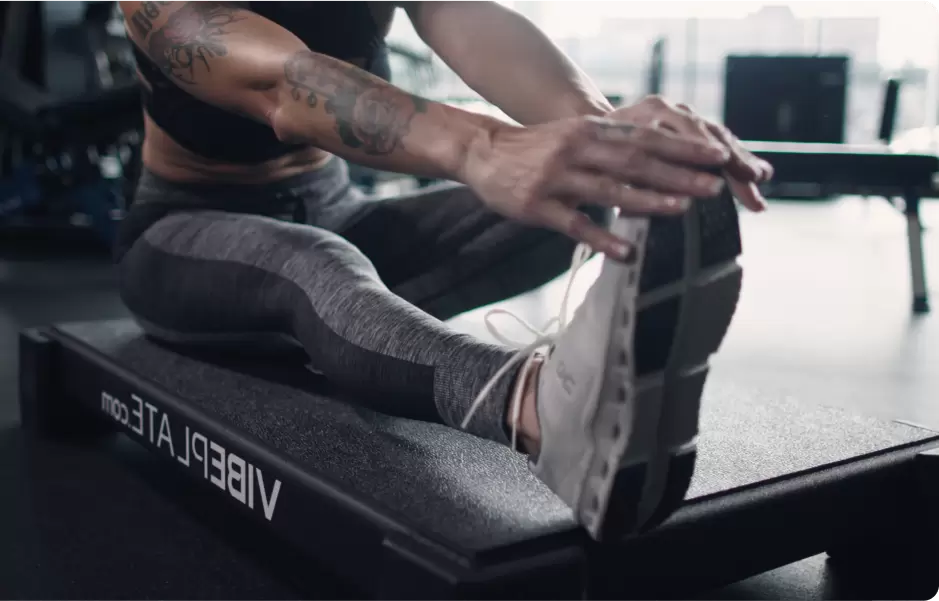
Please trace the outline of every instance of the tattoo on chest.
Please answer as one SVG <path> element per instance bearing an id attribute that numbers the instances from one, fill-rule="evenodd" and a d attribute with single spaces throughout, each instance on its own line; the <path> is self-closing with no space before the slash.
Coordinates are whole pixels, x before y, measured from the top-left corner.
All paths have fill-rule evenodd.
<path id="1" fill-rule="evenodd" d="M 291 87 L 292 97 L 313 109 L 321 104 L 326 113 L 335 117 L 337 132 L 345 145 L 372 155 L 386 155 L 394 151 L 408 132 L 414 116 L 427 110 L 426 100 L 398 90 L 365 72 L 338 60 L 304 51 L 293 55 L 285 64 L 286 78 Z"/>
<path id="2" fill-rule="evenodd" d="M 223 38 L 227 34 L 226 27 L 239 21 L 243 18 L 236 3 L 219 2 L 188 2 L 168 18 L 166 24 L 151 36 L 149 42 L 149 54 L 165 74 L 187 84 L 196 83 L 196 68 L 200 66 L 209 72 L 211 59 L 227 55 L 228 51 Z"/>

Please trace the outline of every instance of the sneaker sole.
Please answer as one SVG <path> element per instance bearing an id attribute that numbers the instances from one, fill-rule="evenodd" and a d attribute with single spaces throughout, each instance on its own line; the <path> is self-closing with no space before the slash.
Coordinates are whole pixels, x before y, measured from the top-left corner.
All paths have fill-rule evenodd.
<path id="1" fill-rule="evenodd" d="M 633 337 L 609 348 L 614 365 L 600 393 L 593 425 L 598 447 L 590 459 L 589 478 L 580 506 L 581 520 L 595 540 L 615 540 L 659 526 L 681 505 L 689 487 L 696 463 L 696 442 L 700 404 L 711 355 L 718 350 L 732 321 L 741 289 L 742 271 L 736 261 L 741 252 L 737 209 L 729 193 L 718 198 L 698 200 L 683 217 L 650 218 L 637 269 L 624 271 L 625 286 L 636 286 L 633 280 L 639 272 L 639 294 L 623 295 L 624 303 L 616 309 L 625 329 Z M 610 479 L 611 466 L 618 466 L 615 475 Z"/>

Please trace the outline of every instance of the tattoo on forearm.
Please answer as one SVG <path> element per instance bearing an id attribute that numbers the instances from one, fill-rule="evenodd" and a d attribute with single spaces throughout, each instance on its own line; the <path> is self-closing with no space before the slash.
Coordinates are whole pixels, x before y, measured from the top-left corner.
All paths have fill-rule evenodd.
<path id="1" fill-rule="evenodd" d="M 338 135 L 345 145 L 372 155 L 385 155 L 393 152 L 407 133 L 414 115 L 428 110 L 426 100 L 392 88 L 369 74 L 343 62 L 304 51 L 292 56 L 285 64 L 286 78 L 290 85 L 293 98 L 312 107 L 318 106 L 321 99 L 325 101 L 323 107 L 326 113 L 335 116 Z"/>
<path id="2" fill-rule="evenodd" d="M 159 17 L 160 13 L 160 7 L 170 3 L 166 1 L 149 1 L 147 2 L 142 2 L 139 9 L 132 14 L 130 21 L 141 37 L 145 39 L 149 35 L 153 28 L 153 21 Z"/>
<path id="3" fill-rule="evenodd" d="M 169 17 L 165 25 L 154 33 L 149 41 L 149 55 L 167 75 L 187 84 L 195 84 L 198 67 L 210 72 L 211 59 L 227 55 L 228 50 L 222 38 L 227 34 L 226 27 L 243 19 L 237 3 L 225 2 L 199 2 L 187 3 Z"/>

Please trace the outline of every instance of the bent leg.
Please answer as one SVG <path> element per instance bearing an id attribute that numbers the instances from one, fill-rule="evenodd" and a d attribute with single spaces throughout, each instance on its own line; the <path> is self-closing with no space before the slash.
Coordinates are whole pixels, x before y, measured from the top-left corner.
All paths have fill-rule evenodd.
<path id="1" fill-rule="evenodd" d="M 363 252 L 373 263 L 381 279 L 393 292 L 438 318 L 445 320 L 464 312 L 531 291 L 568 271 L 576 243 L 561 234 L 512 222 L 487 209 L 470 189 L 462 185 L 445 184 L 397 198 L 371 203 L 359 218 L 338 232 Z M 599 223 L 605 218 L 602 210 L 592 209 L 585 212 Z"/>
<path id="2" fill-rule="evenodd" d="M 454 332 L 435 319 L 391 292 L 380 280 L 371 262 L 349 242 L 325 230 L 255 215 L 202 211 L 171 214 L 151 226 L 133 245 L 120 262 L 121 290 L 125 303 L 145 328 L 157 337 L 204 338 L 251 334 L 287 335 L 299 341 L 309 354 L 312 366 L 333 381 L 376 397 L 377 409 L 385 413 L 446 423 L 457 428 L 475 396 L 512 355 L 509 351 Z M 514 379 L 504 377 L 468 429 L 479 436 L 507 443 L 504 408 Z"/>

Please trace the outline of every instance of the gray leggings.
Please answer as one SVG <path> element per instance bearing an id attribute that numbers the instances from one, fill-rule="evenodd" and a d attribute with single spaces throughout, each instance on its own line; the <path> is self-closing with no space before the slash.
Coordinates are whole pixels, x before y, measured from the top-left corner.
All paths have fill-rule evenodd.
<path id="1" fill-rule="evenodd" d="M 119 237 L 117 250 L 122 298 L 147 333 L 172 342 L 243 340 L 245 345 L 272 335 L 299 342 L 308 354 L 311 367 L 339 385 L 369 396 L 370 404 L 384 413 L 458 426 L 478 392 L 514 352 L 448 329 L 442 319 L 528 291 L 562 274 L 568 267 L 574 244 L 560 235 L 508 222 L 487 210 L 467 187 L 446 185 L 387 200 L 370 200 L 350 186 L 346 164 L 335 158 L 323 169 L 271 185 L 191 185 L 168 182 L 145 170 Z M 473 419 L 470 432 L 508 445 L 505 423 L 506 400 L 516 378 L 506 377 Z"/>

